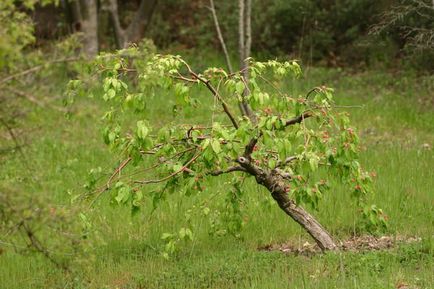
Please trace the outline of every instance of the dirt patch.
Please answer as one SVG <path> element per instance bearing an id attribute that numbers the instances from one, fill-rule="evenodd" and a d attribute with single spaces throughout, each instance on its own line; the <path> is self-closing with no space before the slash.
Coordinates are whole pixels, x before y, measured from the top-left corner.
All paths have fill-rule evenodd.
<path id="1" fill-rule="evenodd" d="M 369 235 L 365 235 L 361 236 L 354 236 L 346 240 L 338 242 L 339 249 L 343 251 L 359 252 L 377 250 L 385 250 L 393 248 L 401 244 L 407 244 L 421 241 L 420 237 L 391 236 L 385 236 L 377 237 Z M 305 242 L 304 244 L 296 245 L 292 243 L 273 244 L 269 244 L 261 246 L 258 249 L 262 251 L 279 251 L 285 253 L 299 254 L 306 255 L 316 254 L 321 252 L 320 248 L 314 243 Z"/>

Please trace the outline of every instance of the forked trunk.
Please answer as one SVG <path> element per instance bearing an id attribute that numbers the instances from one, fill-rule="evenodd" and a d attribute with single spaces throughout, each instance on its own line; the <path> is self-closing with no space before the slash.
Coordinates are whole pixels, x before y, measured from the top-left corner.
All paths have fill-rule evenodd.
<path id="1" fill-rule="evenodd" d="M 137 43 L 141 40 L 144 35 L 147 28 L 148 27 L 157 4 L 157 0 L 141 0 L 140 4 L 131 23 L 125 28 L 122 27 L 119 15 L 118 0 L 107 0 L 105 8 L 109 13 L 114 30 L 115 38 L 117 48 L 122 49 L 128 47 L 129 44 L 133 43 Z"/>
<path id="2" fill-rule="evenodd" d="M 282 210 L 305 229 L 311 236 L 322 250 L 336 250 L 337 246 L 331 236 L 317 220 L 305 210 L 294 202 L 294 200 L 290 199 L 286 190 L 286 186 L 283 178 L 278 171 L 274 170 L 270 172 L 264 170 L 252 164 L 248 157 L 240 157 L 236 160 L 247 172 L 255 177 L 257 183 L 267 188 L 270 192 L 272 196 Z"/>

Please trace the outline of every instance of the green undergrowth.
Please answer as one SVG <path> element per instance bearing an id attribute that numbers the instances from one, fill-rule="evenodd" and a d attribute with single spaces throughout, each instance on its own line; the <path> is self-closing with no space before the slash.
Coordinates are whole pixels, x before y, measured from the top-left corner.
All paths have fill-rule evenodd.
<path id="1" fill-rule="evenodd" d="M 220 206 L 218 200 L 226 195 L 227 177 L 216 178 L 204 184 L 205 190 L 190 198 L 184 198 L 176 192 L 154 211 L 149 196 L 149 205 L 133 218 L 129 209 L 110 205 L 108 194 L 103 194 L 91 207 L 89 202 L 85 203 L 86 213 L 94 229 L 90 237 L 96 240 L 84 256 L 58 256 L 65 259 L 78 259 L 72 273 L 63 273 L 38 253 L 16 254 L 10 245 L 0 243 L 0 288 L 260 288 L 403 288 L 431 288 L 433 283 L 434 258 L 432 237 L 434 233 L 434 180 L 433 176 L 434 150 L 434 127 L 433 78 L 373 71 L 351 74 L 338 70 L 319 68 L 307 68 L 302 79 L 279 84 L 280 88 L 293 94 L 304 94 L 312 87 L 321 85 L 334 86 L 337 104 L 351 113 L 351 118 L 361 136 L 363 151 L 361 161 L 365 168 L 376 173 L 374 202 L 386 212 L 390 223 L 386 231 L 376 233 L 420 237 L 422 242 L 405 245 L 386 251 L 331 253 L 313 256 L 287 255 L 277 252 L 258 251 L 258 247 L 271 243 L 290 242 L 301 245 L 312 240 L 293 222 L 280 211 L 264 189 L 257 187 L 251 179 L 246 180 L 242 205 L 243 228 L 239 234 L 225 234 L 222 225 L 207 218 L 192 218 L 194 240 L 182 242 L 169 260 L 162 258 L 162 234 L 176 231 L 185 226 L 185 211 L 195 205 L 212 202 L 214 206 Z M 68 118 L 61 112 L 23 103 L 30 108 L 24 121 L 27 144 L 22 148 L 26 158 L 17 153 L 1 160 L 0 181 L 2 185 L 27 194 L 43 194 L 54 207 L 70 206 L 71 197 L 82 194 L 91 169 L 101 167 L 101 179 L 106 180 L 120 162 L 103 144 L 100 128 L 101 116 L 105 104 L 96 99 L 78 98 L 71 108 L 72 112 Z M 365 233 L 356 208 L 340 184 L 334 183 L 330 194 L 325 196 L 320 210 L 313 212 L 338 240 L 342 240 L 354 234 Z M 154 124 L 164 123 L 171 119 L 173 102 L 168 95 L 159 95 L 150 101 L 149 108 Z M 213 109 L 212 98 L 204 91 L 198 91 L 200 101 L 210 103 L 208 108 L 185 111 L 185 116 L 176 120 L 184 123 L 204 119 Z"/>

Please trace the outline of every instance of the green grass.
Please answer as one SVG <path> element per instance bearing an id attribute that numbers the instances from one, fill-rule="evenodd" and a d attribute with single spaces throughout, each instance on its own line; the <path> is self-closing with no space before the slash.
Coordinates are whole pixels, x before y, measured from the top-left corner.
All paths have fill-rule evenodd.
<path id="1" fill-rule="evenodd" d="M 150 216 L 150 206 L 133 219 L 127 208 L 112 207 L 108 203 L 108 196 L 103 196 L 88 214 L 97 230 L 92 236 L 97 238 L 84 257 L 77 257 L 73 276 L 66 276 L 36 252 L 18 256 L 9 246 L 0 244 L 4 252 L 0 256 L 0 288 L 258 288 L 396 288 L 405 283 L 411 288 L 431 288 L 434 283 L 434 202 L 434 153 L 425 144 L 432 148 L 434 141 L 434 116 L 432 79 L 403 75 L 392 75 L 378 71 L 350 74 L 330 69 L 310 68 L 305 73 L 304 79 L 287 83 L 283 87 L 293 94 L 304 93 L 310 87 L 324 84 L 336 88 L 336 98 L 339 105 L 362 105 L 362 108 L 347 108 L 361 136 L 363 148 L 362 165 L 378 173 L 375 184 L 376 194 L 372 201 L 385 210 L 390 219 L 388 234 L 422 237 L 421 243 L 404 245 L 388 251 L 357 253 L 331 253 L 313 256 L 298 256 L 257 250 L 259 245 L 290 241 L 296 244 L 302 244 L 309 239 L 292 220 L 284 215 L 270 199 L 265 191 L 250 181 L 246 181 L 243 208 L 245 224 L 240 236 L 209 236 L 210 222 L 203 218 L 193 219 L 194 241 L 180 244 L 177 254 L 167 261 L 161 257 L 162 242 L 160 238 L 163 232 L 173 232 L 186 225 L 184 214 L 192 205 L 206 201 L 214 192 L 224 196 L 225 190 L 219 190 L 228 179 L 224 177 L 210 181 L 205 192 L 187 199 L 181 197 L 176 193 Z M 2 184 L 30 194 L 44 194 L 55 206 L 69 205 L 69 192 L 81 193 L 90 169 L 100 165 L 108 176 L 119 161 L 102 143 L 99 125 L 103 104 L 96 100 L 80 99 L 73 107 L 77 110 L 69 121 L 60 112 L 38 108 L 31 111 L 24 123 L 29 132 L 30 143 L 24 150 L 27 157 L 25 162 L 18 153 L 5 160 L 0 171 L 0 180 Z M 356 207 L 342 188 L 337 183 L 335 189 L 325 197 L 318 212 L 313 212 L 338 240 L 346 238 L 359 226 Z M 155 97 L 151 110 L 157 124 L 166 118 L 170 100 Z M 187 112 L 189 118 L 202 119 L 212 110 L 208 109 Z M 204 103 L 207 96 L 200 96 Z M 214 206 L 221 205 L 217 200 Z"/>

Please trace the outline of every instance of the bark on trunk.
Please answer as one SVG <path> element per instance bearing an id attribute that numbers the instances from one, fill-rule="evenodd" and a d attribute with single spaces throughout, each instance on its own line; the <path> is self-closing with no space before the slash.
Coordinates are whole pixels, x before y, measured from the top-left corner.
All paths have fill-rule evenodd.
<path id="1" fill-rule="evenodd" d="M 97 0 L 80 0 L 81 7 L 81 11 L 83 19 L 82 22 L 82 31 L 84 35 L 84 51 L 86 55 L 90 56 L 94 56 L 98 54 L 98 21 Z"/>
<path id="2" fill-rule="evenodd" d="M 142 0 L 140 4 L 139 9 L 136 14 L 132 22 L 129 26 L 127 30 L 127 37 L 129 42 L 137 42 L 141 40 L 145 33 L 148 27 L 155 9 L 158 0 Z"/>
<path id="3" fill-rule="evenodd" d="M 245 157 L 239 157 L 237 161 L 246 171 L 255 177 L 257 183 L 267 188 L 270 192 L 273 198 L 278 204 L 281 209 L 295 221 L 303 227 L 311 236 L 322 250 L 336 250 L 337 246 L 331 236 L 317 220 L 305 210 L 296 204 L 293 200 L 289 198 L 284 181 L 281 175 L 276 171 L 267 172 L 251 163 L 249 158 Z"/>
<path id="4" fill-rule="evenodd" d="M 97 0 L 73 0 L 71 1 L 65 1 L 64 5 L 66 12 L 70 19 L 71 25 L 71 30 L 74 32 L 79 32 L 83 33 L 83 51 L 87 56 L 92 57 L 98 54 L 98 13 Z"/>
<path id="5" fill-rule="evenodd" d="M 271 192 L 272 196 L 276 201 L 281 209 L 288 215 L 305 229 L 311 236 L 322 250 L 335 250 L 337 247 L 331 236 L 317 220 L 305 210 L 301 207 L 296 205 L 295 202 L 288 197 L 288 193 L 284 191 L 286 190 L 280 185 L 276 185 L 272 184 L 266 188 Z"/>

